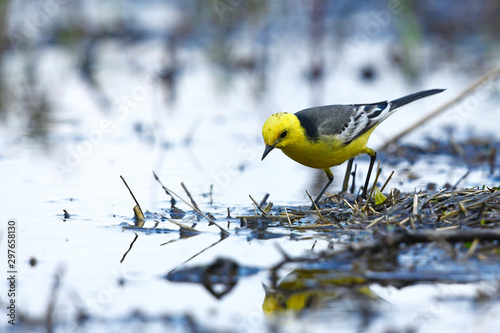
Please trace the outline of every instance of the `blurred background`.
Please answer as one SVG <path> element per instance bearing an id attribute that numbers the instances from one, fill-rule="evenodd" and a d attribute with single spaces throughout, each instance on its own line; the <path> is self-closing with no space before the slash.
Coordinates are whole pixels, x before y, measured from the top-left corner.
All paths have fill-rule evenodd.
<path id="1" fill-rule="evenodd" d="M 396 0 L 363 2 L 318 0 L 304 1 L 221 0 L 207 1 L 72 1 L 62 0 L 32 1 L 1 1 L 2 57 L 0 99 L 2 158 L 16 156 L 26 148 L 28 164 L 44 168 L 44 180 L 72 182 L 90 172 L 91 176 L 110 168 L 115 182 L 119 173 L 145 176 L 141 182 L 151 178 L 151 169 L 175 183 L 186 180 L 198 194 L 208 191 L 212 184 L 221 201 L 234 198 L 235 202 L 245 201 L 248 193 L 270 192 L 275 200 L 284 202 L 305 198 L 304 191 L 314 180 L 313 171 L 289 161 L 279 151 L 260 163 L 263 146 L 260 132 L 262 124 L 270 114 L 282 111 L 293 112 L 316 105 L 373 102 L 396 98 L 422 89 L 447 88 L 445 93 L 422 101 L 391 118 L 375 132 L 370 143 L 374 148 L 457 94 L 474 80 L 497 65 L 500 5 L 495 1 L 476 1 L 471 3 Z M 484 111 L 475 129 L 488 134 L 495 130 L 496 123 L 483 120 L 497 117 L 487 106 L 499 92 L 491 83 L 479 98 L 425 126 L 408 140 L 422 145 L 424 136 L 438 140 L 448 135 L 442 129 L 451 126 L 458 134 L 474 126 L 471 115 Z M 339 188 L 344 167 L 339 167 L 332 191 Z M 358 173 L 363 177 L 364 167 Z"/>

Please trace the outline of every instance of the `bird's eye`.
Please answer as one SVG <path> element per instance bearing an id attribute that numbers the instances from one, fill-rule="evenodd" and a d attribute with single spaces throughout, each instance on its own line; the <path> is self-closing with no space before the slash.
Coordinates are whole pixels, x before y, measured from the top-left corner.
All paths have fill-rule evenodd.
<path id="1" fill-rule="evenodd" d="M 280 138 L 282 138 L 286 137 L 287 133 L 286 129 L 285 131 L 282 132 L 280 136 Z"/>

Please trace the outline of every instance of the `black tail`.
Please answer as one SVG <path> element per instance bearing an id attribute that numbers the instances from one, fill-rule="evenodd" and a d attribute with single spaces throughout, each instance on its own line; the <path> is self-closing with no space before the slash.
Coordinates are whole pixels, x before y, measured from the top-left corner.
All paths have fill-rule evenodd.
<path id="1" fill-rule="evenodd" d="M 408 95 L 394 100 L 390 102 L 391 104 L 391 110 L 394 110 L 414 101 L 419 99 L 439 93 L 443 92 L 446 89 L 433 89 L 431 90 L 427 90 Z"/>

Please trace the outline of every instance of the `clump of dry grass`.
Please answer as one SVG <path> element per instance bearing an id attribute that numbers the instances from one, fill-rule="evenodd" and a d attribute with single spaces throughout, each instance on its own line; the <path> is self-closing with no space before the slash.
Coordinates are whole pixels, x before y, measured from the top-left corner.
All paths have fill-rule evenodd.
<path id="1" fill-rule="evenodd" d="M 392 189 L 386 200 L 380 204 L 376 204 L 371 200 L 361 200 L 348 193 L 333 194 L 327 196 L 325 208 L 319 209 L 277 208 L 265 210 L 261 207 L 256 205 L 261 213 L 255 210 L 255 214 L 238 216 L 242 223 L 249 227 L 260 221 L 265 221 L 272 225 L 280 225 L 287 228 L 312 229 L 320 228 L 345 229 L 366 229 L 396 227 L 415 230 L 422 229 L 446 230 L 468 228 L 492 228 L 500 226 L 500 188 L 472 188 L 471 189 L 449 190 L 443 190 L 432 193 L 400 193 L 397 189 Z"/>

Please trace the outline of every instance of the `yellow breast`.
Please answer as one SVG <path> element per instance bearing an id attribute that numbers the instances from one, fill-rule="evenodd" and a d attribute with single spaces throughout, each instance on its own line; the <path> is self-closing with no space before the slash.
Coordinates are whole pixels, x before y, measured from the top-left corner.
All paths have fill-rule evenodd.
<path id="1" fill-rule="evenodd" d="M 280 148 L 286 155 L 297 162 L 309 167 L 321 169 L 325 169 L 336 165 L 340 165 L 347 160 L 360 154 L 365 152 L 367 141 L 374 128 L 372 129 L 345 146 L 337 139 L 331 136 L 324 136 L 315 142 L 310 141 L 302 134 L 303 138 L 298 138 L 292 142 Z"/>

